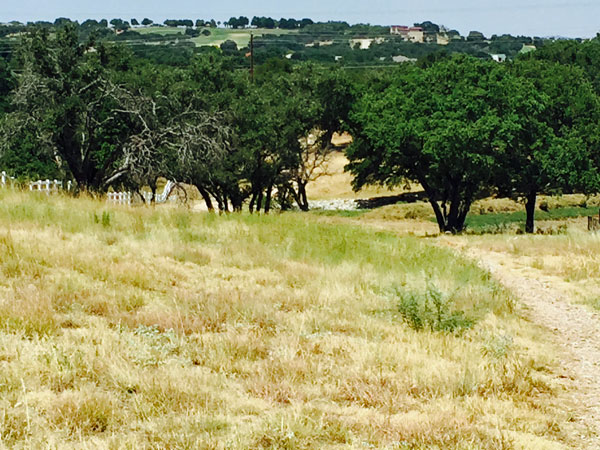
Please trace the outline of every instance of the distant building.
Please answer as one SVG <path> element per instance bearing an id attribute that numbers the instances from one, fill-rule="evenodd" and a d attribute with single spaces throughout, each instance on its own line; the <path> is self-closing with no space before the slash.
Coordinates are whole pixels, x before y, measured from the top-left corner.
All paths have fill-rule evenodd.
<path id="1" fill-rule="evenodd" d="M 508 57 L 504 54 L 491 54 L 492 59 L 496 62 L 501 63 L 505 62 L 507 58 Z"/>
<path id="2" fill-rule="evenodd" d="M 415 62 L 418 60 L 414 58 L 410 58 L 403 55 L 396 55 L 398 56 L 393 56 L 392 59 L 395 63 L 402 63 L 411 62 Z"/>
<path id="3" fill-rule="evenodd" d="M 445 33 L 437 33 L 436 38 L 436 43 L 439 45 L 447 45 L 450 43 L 450 39 L 448 35 Z"/>
<path id="4" fill-rule="evenodd" d="M 395 35 L 401 36 L 404 40 L 413 42 L 418 43 L 424 43 L 424 32 L 421 27 L 417 27 L 399 26 L 395 25 L 390 27 L 390 34 Z"/>
<path id="5" fill-rule="evenodd" d="M 409 29 L 408 34 L 408 39 L 412 42 L 419 43 L 423 43 L 424 41 L 424 32 L 422 28 L 418 27 L 413 27 Z"/>

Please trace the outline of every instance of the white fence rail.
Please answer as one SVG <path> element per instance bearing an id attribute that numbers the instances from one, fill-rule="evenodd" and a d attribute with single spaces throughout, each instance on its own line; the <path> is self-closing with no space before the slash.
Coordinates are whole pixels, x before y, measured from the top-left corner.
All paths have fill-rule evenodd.
<path id="1" fill-rule="evenodd" d="M 40 180 L 33 182 L 29 182 L 29 190 L 34 191 L 43 192 L 47 194 L 64 189 L 63 182 L 55 179 L 53 180 L 45 179 L 47 180 Z M 0 174 L 0 186 L 5 187 L 13 184 L 16 178 L 9 176 L 4 170 Z M 68 180 L 66 189 L 70 192 L 73 186 L 71 181 Z"/>
<path id="2" fill-rule="evenodd" d="M 131 205 L 132 203 L 132 193 L 128 191 L 126 192 L 114 192 L 107 195 L 108 196 L 107 201 L 112 204 Z M 164 188 L 162 193 L 156 194 L 155 199 L 155 203 L 165 203 L 168 201 L 173 190 L 176 186 L 176 183 L 172 181 L 168 181 Z M 146 203 L 150 204 L 152 200 L 152 193 L 145 191 L 141 193 Z"/>
<path id="3" fill-rule="evenodd" d="M 107 200 L 109 203 L 123 205 L 132 205 L 132 196 L 131 192 L 112 192 L 107 194 Z"/>
<path id="4" fill-rule="evenodd" d="M 64 189 L 65 187 L 63 182 L 58 180 L 52 180 L 46 179 L 29 183 L 29 190 L 32 191 L 45 193 L 49 195 Z M 131 205 L 133 196 L 131 192 L 111 192 L 107 194 L 107 203 L 123 205 Z M 168 181 L 165 186 L 162 193 L 156 195 L 155 200 L 156 203 L 164 203 L 168 201 L 173 189 L 178 185 L 172 181 Z M 10 176 L 3 170 L 0 174 L 0 187 L 6 187 L 13 184 L 15 178 Z M 153 198 L 151 192 L 143 192 L 144 201 L 149 204 Z M 66 184 L 66 190 L 70 192 L 73 188 L 73 183 L 69 180 Z"/>
<path id="5" fill-rule="evenodd" d="M 0 183 L 4 188 L 7 184 L 12 183 L 12 182 L 14 179 L 14 177 L 9 177 L 5 171 L 2 171 L 0 175 Z"/>
<path id="6" fill-rule="evenodd" d="M 57 192 L 63 189 L 63 182 L 56 180 L 50 180 L 39 180 L 35 182 L 30 182 L 29 187 L 30 191 L 36 191 L 43 192 L 49 194 L 53 192 Z M 72 187 L 72 182 L 69 180 L 67 183 L 66 191 L 71 191 Z"/>
<path id="7" fill-rule="evenodd" d="M 164 188 L 162 193 L 156 194 L 155 199 L 155 203 L 163 203 L 167 202 L 173 190 L 176 186 L 175 182 L 169 180 L 166 184 Z M 143 196 L 147 204 L 151 203 L 152 199 L 152 193 L 144 191 Z"/>

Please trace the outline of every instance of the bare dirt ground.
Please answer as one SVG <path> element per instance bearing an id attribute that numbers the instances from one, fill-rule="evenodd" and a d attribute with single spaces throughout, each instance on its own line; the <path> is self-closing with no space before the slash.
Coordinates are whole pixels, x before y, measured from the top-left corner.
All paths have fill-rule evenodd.
<path id="1" fill-rule="evenodd" d="M 600 315 L 593 312 L 585 306 L 572 303 L 565 293 L 555 287 L 553 278 L 537 273 L 520 265 L 515 258 L 507 258 L 506 254 L 477 248 L 442 238 L 444 244 L 455 248 L 470 258 L 475 260 L 502 284 L 517 296 L 524 308 L 525 315 L 534 322 L 550 330 L 553 334 L 557 343 L 562 350 L 561 364 L 564 374 L 560 376 L 573 379 L 573 405 L 565 406 L 572 408 L 573 420 L 579 424 L 581 449 L 600 449 Z"/>

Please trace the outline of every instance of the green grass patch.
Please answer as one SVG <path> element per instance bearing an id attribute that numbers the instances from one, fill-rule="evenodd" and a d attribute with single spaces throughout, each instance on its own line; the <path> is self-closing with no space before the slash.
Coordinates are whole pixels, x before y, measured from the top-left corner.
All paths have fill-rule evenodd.
<path id="1" fill-rule="evenodd" d="M 252 33 L 256 38 L 265 35 L 280 35 L 297 33 L 297 30 L 265 29 L 239 29 L 217 28 L 206 28 L 211 34 L 207 36 L 203 35 L 189 39 L 198 46 L 218 46 L 228 40 L 235 41 L 239 48 L 247 47 L 250 42 L 250 37 Z M 164 36 L 169 36 L 175 38 L 185 36 L 185 28 L 179 27 L 166 27 L 152 26 L 145 28 L 136 28 L 133 30 L 143 35 L 154 34 L 158 34 Z"/>
<path id="2" fill-rule="evenodd" d="M 361 217 L 372 210 L 366 209 L 360 210 L 315 210 L 311 211 L 311 213 L 318 216 L 333 217 L 341 217 L 352 218 Z"/>
<path id="3" fill-rule="evenodd" d="M 516 223 L 525 223 L 526 219 L 526 211 L 519 211 L 510 213 L 500 213 L 476 215 L 470 215 L 467 217 L 466 224 L 468 230 L 476 232 L 484 232 L 504 229 Z M 596 215 L 598 214 L 598 207 L 590 207 L 586 208 L 580 207 L 567 207 L 554 209 L 547 211 L 535 211 L 535 217 L 536 221 L 541 221 L 558 220 Z"/>
<path id="4" fill-rule="evenodd" d="M 167 27 L 151 26 L 146 28 L 136 28 L 132 30 L 141 34 L 159 34 L 164 36 L 169 35 L 185 34 L 185 28 L 171 27 Z"/>

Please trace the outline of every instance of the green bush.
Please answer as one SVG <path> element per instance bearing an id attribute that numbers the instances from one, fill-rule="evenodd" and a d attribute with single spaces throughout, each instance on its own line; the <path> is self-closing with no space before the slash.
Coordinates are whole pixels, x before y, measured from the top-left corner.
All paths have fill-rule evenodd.
<path id="1" fill-rule="evenodd" d="M 398 307 L 400 313 L 408 325 L 415 330 L 420 331 L 427 329 L 433 332 L 435 331 L 452 332 L 470 328 L 473 324 L 473 320 L 467 318 L 462 311 L 452 311 L 452 300 L 451 296 L 445 295 L 433 285 L 429 285 L 425 293 L 414 293 L 396 290 L 396 295 L 400 300 Z"/>

